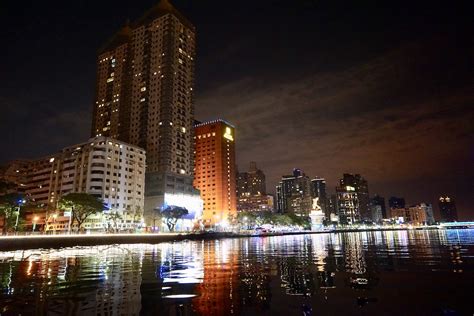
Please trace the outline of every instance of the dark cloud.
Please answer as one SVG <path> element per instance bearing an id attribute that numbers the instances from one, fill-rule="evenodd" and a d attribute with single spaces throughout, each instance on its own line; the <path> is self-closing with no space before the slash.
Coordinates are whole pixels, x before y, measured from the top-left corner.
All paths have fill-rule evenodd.
<path id="1" fill-rule="evenodd" d="M 417 60 L 422 59 L 428 69 L 439 66 L 430 49 L 434 44 L 430 41 L 422 44 L 409 43 L 401 47 L 338 72 L 316 73 L 286 81 L 247 77 L 216 87 L 201 94 L 197 101 L 197 115 L 202 118 L 209 119 L 217 115 L 229 119 L 238 127 L 238 162 L 242 170 L 250 160 L 257 160 L 267 173 L 269 184 L 274 185 L 282 174 L 290 172 L 293 167 L 303 168 L 310 176 L 326 176 L 333 187 L 343 172 L 358 172 L 368 178 L 373 193 L 398 194 L 405 196 L 414 204 L 421 198 L 431 201 L 444 190 L 455 193 L 456 177 L 466 178 L 466 173 L 472 175 L 472 161 L 467 150 L 472 143 L 474 113 L 472 106 L 474 99 L 463 56 L 469 52 L 460 50 L 451 54 L 461 57 L 451 63 L 456 74 L 443 78 L 446 72 L 421 71 Z M 459 202 L 462 208 L 467 209 L 471 202 L 468 198 Z M 450 43 L 436 40 L 438 49 L 444 49 Z M 413 182 L 423 188 L 412 191 Z M 446 82 L 456 77 L 456 85 Z M 453 163 L 453 153 L 456 153 L 456 163 Z"/>

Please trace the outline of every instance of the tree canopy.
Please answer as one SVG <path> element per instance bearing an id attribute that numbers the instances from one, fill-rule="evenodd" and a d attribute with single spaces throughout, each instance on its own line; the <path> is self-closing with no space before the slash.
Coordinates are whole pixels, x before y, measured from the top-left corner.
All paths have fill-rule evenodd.
<path id="1" fill-rule="evenodd" d="M 310 228 L 310 218 L 306 216 L 298 216 L 294 214 L 278 214 L 266 211 L 256 212 L 247 211 L 243 211 L 238 213 L 236 219 L 235 219 L 237 223 L 246 228 L 251 228 L 256 226 L 260 226 L 265 224 L 269 224 L 277 226 L 300 226 L 306 228 Z"/>
<path id="2" fill-rule="evenodd" d="M 71 210 L 73 220 L 77 223 L 77 232 L 81 229 L 82 224 L 84 223 L 86 219 L 92 215 L 99 213 L 103 211 L 105 207 L 102 200 L 90 194 L 84 193 L 71 193 L 64 196 L 60 199 L 59 204 L 60 209 L 65 210 Z"/>
<path id="3" fill-rule="evenodd" d="M 19 217 L 19 206 L 25 202 L 23 195 L 16 193 L 8 193 L 10 194 L 0 195 L 0 217 L 3 217 L 4 221 L 3 230 L 3 234 L 6 234 L 8 230 L 10 230 L 15 227 L 17 222 L 16 218 Z"/>
<path id="4" fill-rule="evenodd" d="M 176 206 L 168 206 L 161 210 L 161 215 L 165 220 L 165 222 L 169 230 L 170 231 L 174 231 L 177 221 L 181 218 L 189 213 L 187 209 L 182 207 Z"/>

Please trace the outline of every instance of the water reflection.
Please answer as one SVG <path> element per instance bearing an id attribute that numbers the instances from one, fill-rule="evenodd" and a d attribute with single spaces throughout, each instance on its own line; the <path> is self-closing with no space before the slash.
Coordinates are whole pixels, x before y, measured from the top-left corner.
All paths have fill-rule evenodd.
<path id="1" fill-rule="evenodd" d="M 471 310 L 464 301 L 474 293 L 468 280 L 472 279 L 474 263 L 474 231 L 469 230 L 427 231 L 401 231 L 306 235 L 169 243 L 154 245 L 118 245 L 68 248 L 57 250 L 43 250 L 0 252 L 0 315 L 30 314 L 73 315 L 250 315 L 301 314 L 303 303 L 319 314 L 348 314 L 364 312 L 370 313 L 417 314 L 420 310 L 437 312 L 448 307 L 465 313 Z"/>

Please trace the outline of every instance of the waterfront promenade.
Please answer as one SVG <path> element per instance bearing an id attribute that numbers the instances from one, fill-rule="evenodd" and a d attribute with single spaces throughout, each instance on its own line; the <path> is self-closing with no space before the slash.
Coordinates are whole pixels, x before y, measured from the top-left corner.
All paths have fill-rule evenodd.
<path id="1" fill-rule="evenodd" d="M 391 231 L 421 229 L 438 229 L 438 226 L 423 226 L 414 228 L 402 227 L 386 227 L 374 229 L 368 228 L 363 229 L 359 228 L 332 229 L 328 230 L 314 231 L 305 230 L 301 231 L 296 231 L 274 232 L 261 234 L 257 234 L 253 232 L 226 232 L 168 233 L 149 233 L 127 234 L 83 234 L 61 235 L 38 235 L 16 236 L 0 236 L 0 251 L 23 250 L 41 248 L 55 248 L 79 246 L 105 245 L 112 244 L 135 244 L 139 243 L 150 244 L 188 240 L 204 240 L 226 238 L 263 237 L 290 235 L 316 234 L 329 233 L 359 232 L 372 231 Z"/>

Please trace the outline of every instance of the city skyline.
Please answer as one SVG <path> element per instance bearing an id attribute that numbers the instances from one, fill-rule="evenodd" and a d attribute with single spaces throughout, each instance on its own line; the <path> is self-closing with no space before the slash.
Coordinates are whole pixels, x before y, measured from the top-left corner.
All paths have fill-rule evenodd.
<path id="1" fill-rule="evenodd" d="M 345 13 L 331 22 L 324 14 L 335 12 L 338 8 L 309 1 L 299 7 L 277 1 L 266 18 L 258 15 L 264 4 L 255 4 L 257 12 L 247 15 L 248 23 L 241 22 L 242 32 L 230 26 L 244 8 L 237 8 L 234 13 L 210 2 L 198 5 L 182 1 L 172 1 L 198 28 L 198 44 L 196 103 L 196 118 L 202 120 L 222 117 L 236 124 L 237 164 L 243 166 L 255 160 L 267 176 L 267 187 L 272 189 L 283 173 L 296 167 L 303 169 L 310 177 L 319 176 L 327 179 L 329 192 L 333 192 L 338 178 L 344 173 L 361 173 L 369 182 L 370 197 L 377 193 L 387 198 L 394 195 L 404 197 L 412 204 L 424 201 L 435 205 L 438 197 L 446 194 L 455 197 L 460 219 L 472 217 L 472 202 L 470 181 L 473 177 L 469 142 L 472 138 L 472 95 L 468 93 L 467 42 L 463 36 L 464 19 L 454 19 L 461 9 L 433 7 L 427 12 L 415 6 L 413 15 L 404 24 L 392 17 L 383 24 L 382 17 L 388 17 L 391 8 L 372 9 L 363 17 L 369 19 L 351 33 L 336 23 L 349 14 Z M 107 1 L 100 4 L 96 13 L 89 12 L 86 6 L 70 11 L 80 15 L 90 13 L 86 22 L 75 19 L 58 4 L 47 13 L 34 6 L 26 9 L 24 20 L 30 20 L 35 9 L 57 18 L 49 21 L 40 20 L 46 27 L 42 35 L 31 29 L 32 22 L 19 26 L 26 39 L 34 34 L 33 47 L 45 53 L 32 56 L 24 55 L 28 46 L 25 40 L 12 41 L 7 50 L 8 64 L 3 65 L 2 80 L 7 83 L 0 91 L 0 103 L 3 111 L 1 132 L 9 136 L 0 156 L 0 163 L 19 158 L 34 158 L 87 139 L 92 113 L 95 54 L 105 39 L 110 38 L 125 22 L 126 18 L 135 19 L 158 1 L 149 1 L 129 10 L 125 4 L 114 5 L 111 17 L 102 15 L 110 5 Z M 305 36 L 289 26 L 293 20 L 311 30 L 322 26 L 317 43 L 301 43 Z M 384 41 L 375 33 L 359 34 L 364 28 L 380 27 L 389 34 Z M 34 86 L 24 82 L 25 66 L 31 77 L 40 77 Z M 244 35 L 255 25 L 260 26 L 252 40 Z M 444 27 L 432 27 L 443 15 L 449 20 Z M 281 24 L 272 33 L 270 27 L 278 20 Z M 411 27 L 421 34 L 404 34 Z M 346 27 L 357 20 L 351 15 Z M 351 49 L 355 56 L 347 56 L 346 49 Z M 288 13 L 287 20 L 279 21 L 284 13 Z M 311 23 L 302 21 L 301 17 L 311 18 Z M 223 46 L 218 55 L 212 51 Z M 204 10 L 211 10 L 211 14 L 203 15 Z M 218 31 L 214 24 L 225 27 Z M 404 13 L 403 2 L 398 9 Z M 420 23 L 415 17 L 424 17 Z M 424 22 L 432 28 L 423 27 Z"/>

